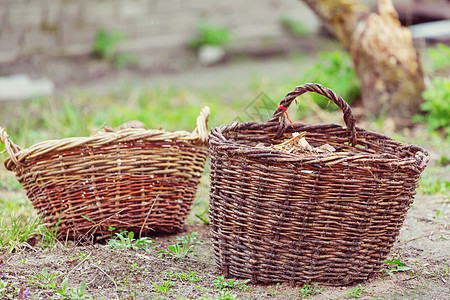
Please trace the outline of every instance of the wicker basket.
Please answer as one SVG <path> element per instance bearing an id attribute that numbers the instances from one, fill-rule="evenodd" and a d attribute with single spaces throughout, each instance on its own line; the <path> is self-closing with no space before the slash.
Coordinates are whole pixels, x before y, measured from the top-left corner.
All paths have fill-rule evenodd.
<path id="1" fill-rule="evenodd" d="M 0 136 L 9 155 L 4 164 L 8 170 L 14 171 L 36 210 L 44 216 L 44 221 L 54 228 L 58 228 L 58 237 L 76 238 L 92 233 L 98 240 L 112 236 L 112 228 L 132 231 L 140 235 L 155 232 L 175 232 L 181 228 L 193 202 L 208 152 L 207 139 L 207 121 L 209 114 L 209 108 L 204 106 L 197 120 L 197 128 L 192 132 L 181 131 L 171 132 L 160 130 L 148 130 L 141 128 L 130 128 L 109 132 L 99 132 L 89 137 L 79 137 L 45 141 L 34 145 L 27 149 L 21 149 L 10 140 L 5 130 L 0 127 Z"/>
<path id="2" fill-rule="evenodd" d="M 344 100 L 329 89 L 317 84 L 306 84 L 296 88 L 282 100 L 280 106 L 266 123 L 247 122 L 243 123 L 234 122 L 212 129 L 209 136 L 211 164 L 210 216 L 212 237 L 216 263 L 224 275 L 251 279 L 252 282 L 289 282 L 293 284 L 316 282 L 326 285 L 344 285 L 369 278 L 378 271 L 395 241 L 414 196 L 420 175 L 429 160 L 429 154 L 417 146 L 403 144 L 383 135 L 355 127 L 355 121 L 350 108 Z M 284 113 L 294 99 L 305 92 L 315 92 L 329 98 L 343 110 L 346 127 L 334 124 L 312 126 L 298 123 L 287 124 Z M 306 139 L 310 145 L 316 147 L 327 144 L 335 148 L 336 152 L 332 154 L 296 155 L 260 145 L 281 144 L 295 132 L 306 132 Z"/>

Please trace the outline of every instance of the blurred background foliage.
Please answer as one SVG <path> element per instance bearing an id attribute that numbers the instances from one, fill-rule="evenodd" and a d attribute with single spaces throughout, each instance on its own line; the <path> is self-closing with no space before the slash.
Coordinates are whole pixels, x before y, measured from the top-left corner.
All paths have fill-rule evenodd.
<path id="1" fill-rule="evenodd" d="M 255 75 L 247 87 L 241 87 L 246 92 L 234 95 L 228 84 L 218 89 L 194 89 L 175 87 L 123 87 L 119 92 L 107 94 L 79 91 L 52 97 L 38 97 L 25 102 L 20 111 L 4 109 L 3 114 L 8 114 L 8 124 L 3 124 L 14 141 L 21 146 L 28 146 L 41 140 L 77 136 L 87 136 L 103 125 L 115 127 L 130 120 L 141 120 L 147 128 L 162 128 L 170 131 L 179 130 L 194 130 L 196 117 L 205 104 L 211 107 L 210 127 L 226 123 L 236 119 L 244 121 L 251 120 L 253 114 L 244 112 L 253 106 L 261 105 L 259 95 L 264 92 L 266 114 L 255 120 L 262 122 L 275 110 L 280 100 L 297 85 L 308 82 L 318 82 L 332 89 L 352 105 L 360 96 L 358 79 L 353 69 L 349 55 L 345 51 L 318 52 L 318 60 L 297 77 L 278 82 L 267 82 L 264 76 Z M 434 76 L 450 65 L 448 61 L 449 46 L 439 44 L 425 53 L 432 67 L 426 75 L 431 80 L 423 95 L 425 101 L 422 105 L 423 114 L 415 117 L 413 121 L 425 123 L 430 133 L 441 135 L 444 139 L 448 138 L 450 123 L 450 81 L 449 77 Z M 294 118 L 298 120 L 315 114 L 318 109 L 335 113 L 339 109 L 323 97 L 315 94 L 305 94 L 298 102 L 298 109 L 291 109 Z"/>

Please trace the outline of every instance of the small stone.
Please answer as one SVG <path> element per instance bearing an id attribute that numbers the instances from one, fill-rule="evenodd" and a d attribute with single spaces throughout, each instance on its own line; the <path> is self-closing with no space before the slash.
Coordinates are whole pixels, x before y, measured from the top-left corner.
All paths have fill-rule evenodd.
<path id="1" fill-rule="evenodd" d="M 25 100 L 33 97 L 40 96 L 45 96 L 52 95 L 54 91 L 54 83 L 47 79 L 31 80 L 27 75 L 22 74 L 18 75 L 4 77 L 0 77 L 0 101 L 17 100 Z"/>
<path id="2" fill-rule="evenodd" d="M 222 47 L 217 46 L 206 45 L 201 47 L 198 51 L 198 56 L 199 62 L 203 65 L 211 65 L 217 63 L 222 60 L 225 56 L 225 51 Z"/>

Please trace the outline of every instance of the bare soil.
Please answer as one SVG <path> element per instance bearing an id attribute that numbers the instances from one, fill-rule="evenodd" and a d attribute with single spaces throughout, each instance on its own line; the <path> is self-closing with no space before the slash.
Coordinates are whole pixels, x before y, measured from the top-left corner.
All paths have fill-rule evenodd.
<path id="1" fill-rule="evenodd" d="M 30 284 L 30 276 L 41 274 L 45 267 L 52 274 L 65 274 L 54 282 L 58 288 L 65 278 L 69 278 L 69 287 L 79 288 L 82 282 L 86 283 L 85 295 L 95 295 L 93 299 L 180 299 L 184 298 L 193 299 L 203 298 L 216 299 L 224 295 L 214 284 L 214 280 L 221 275 L 215 265 L 208 225 L 198 224 L 187 224 L 179 234 L 152 236 L 154 248 L 149 251 L 112 249 L 102 244 L 78 244 L 74 241 L 61 241 L 51 250 L 42 250 L 39 243 L 32 239 L 28 241 L 30 245 L 14 253 L 0 255 L 0 259 L 5 264 L 1 269 L 0 279 L 12 282 L 19 282 L 31 289 L 31 299 L 48 299 L 56 295 L 55 290 L 39 288 L 36 284 Z M 412 270 L 389 274 L 381 272 L 369 281 L 360 284 L 367 291 L 361 295 L 361 299 L 446 299 L 450 293 L 448 270 L 445 276 L 445 264 L 450 262 L 450 237 L 449 212 L 450 202 L 442 195 L 425 196 L 419 195 L 410 209 L 398 239 L 388 258 L 392 260 L 398 258 Z M 292 287 L 285 283 L 266 285 L 254 285 L 247 282 L 248 290 L 232 289 L 228 292 L 240 299 L 290 299 L 299 298 L 300 287 Z M 194 245 L 193 252 L 183 259 L 172 259 L 160 256 L 158 252 L 177 242 L 176 236 L 185 236 L 194 232 L 200 233 L 197 240 L 202 241 Z M 348 293 L 356 286 L 356 282 L 352 286 L 342 287 L 326 287 L 321 293 L 314 296 L 315 299 L 341 299 L 349 297 Z M 169 280 L 173 283 L 167 294 L 159 294 L 153 283 L 160 285 Z M 177 278 L 176 274 L 194 272 L 199 281 L 193 282 Z M 393 267 L 386 264 L 386 269 Z M 441 213 L 436 217 L 438 209 Z"/>

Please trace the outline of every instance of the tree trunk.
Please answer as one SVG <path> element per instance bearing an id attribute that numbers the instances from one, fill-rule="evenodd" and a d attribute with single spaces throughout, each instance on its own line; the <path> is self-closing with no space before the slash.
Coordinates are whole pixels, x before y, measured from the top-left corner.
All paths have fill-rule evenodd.
<path id="1" fill-rule="evenodd" d="M 368 8 L 355 0 L 303 0 L 318 16 L 329 30 L 334 33 L 341 43 L 351 54 L 356 71 L 360 79 L 363 105 L 367 115 L 377 116 L 384 115 L 397 119 L 409 119 L 415 114 L 420 112 L 421 94 L 425 87 L 423 78 L 423 74 L 418 55 L 413 45 L 410 30 L 402 26 L 398 20 L 398 15 L 390 0 L 379 0 L 378 13 L 370 13 Z"/>

